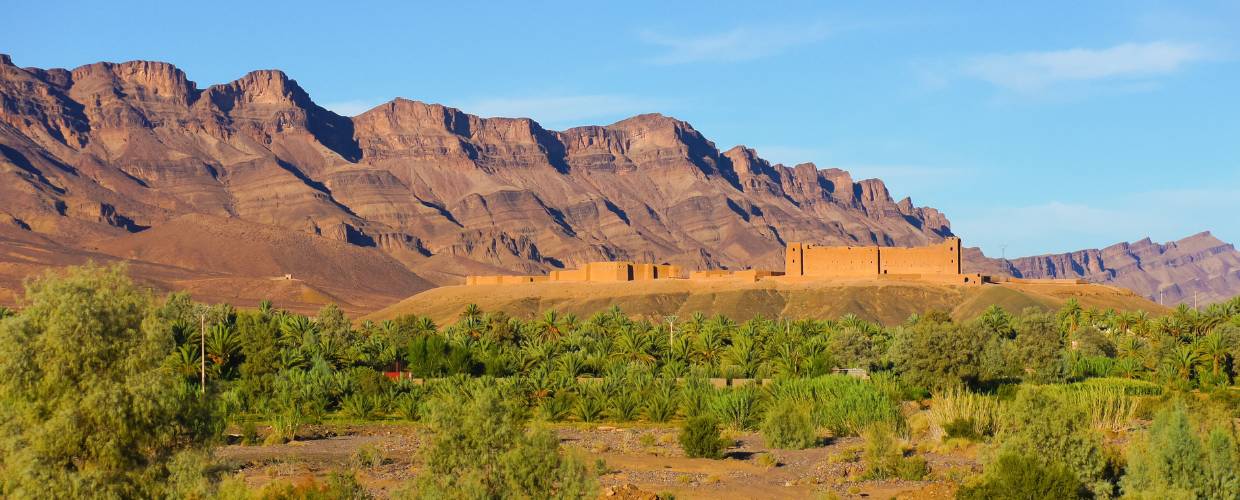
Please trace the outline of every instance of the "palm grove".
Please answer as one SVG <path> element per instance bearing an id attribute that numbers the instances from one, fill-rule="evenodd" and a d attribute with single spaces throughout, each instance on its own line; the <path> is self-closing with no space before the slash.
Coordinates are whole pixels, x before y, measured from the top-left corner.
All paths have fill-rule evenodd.
<path id="1" fill-rule="evenodd" d="M 20 311 L 0 310 L 0 492 L 9 497 L 246 497 L 207 453 L 228 427 L 270 442 L 295 440 L 303 426 L 332 419 L 417 421 L 432 436 L 421 457 L 425 467 L 404 493 L 427 498 L 586 497 L 596 494 L 595 471 L 560 446 L 548 422 L 673 422 L 682 426 L 681 443 L 689 456 L 720 457 L 728 446 L 718 429 L 761 430 L 773 447 L 808 448 L 831 436 L 864 436 L 867 477 L 921 479 L 929 473 L 923 460 L 901 443 L 914 434 L 985 443 L 984 471 L 964 481 L 957 495 L 970 498 L 1026 497 L 1240 498 L 1240 457 L 1235 428 L 1240 398 L 1233 386 L 1240 354 L 1240 298 L 1198 310 L 1182 307 L 1164 316 L 1086 309 L 1071 301 L 1055 312 L 988 310 L 978 318 L 959 322 L 938 311 L 915 316 L 895 327 L 884 327 L 850 316 L 834 319 L 753 319 L 740 324 L 723 316 L 634 320 L 615 308 L 584 319 L 552 311 L 535 320 L 522 320 L 468 306 L 453 325 L 438 325 L 422 316 L 355 325 L 333 305 L 312 318 L 278 310 L 267 302 L 255 311 L 195 303 L 183 293 L 157 298 L 128 280 L 124 268 L 85 267 L 31 281 Z M 345 477 L 325 490 L 344 497 L 364 494 Z M 837 367 L 865 368 L 872 376 L 866 381 L 831 373 Z M 398 368 L 421 380 L 389 380 L 382 372 Z M 718 378 L 770 380 L 717 388 Z M 1122 445 L 1108 438 L 1118 432 L 1132 437 Z M 257 437 L 258 423 L 271 430 Z"/>

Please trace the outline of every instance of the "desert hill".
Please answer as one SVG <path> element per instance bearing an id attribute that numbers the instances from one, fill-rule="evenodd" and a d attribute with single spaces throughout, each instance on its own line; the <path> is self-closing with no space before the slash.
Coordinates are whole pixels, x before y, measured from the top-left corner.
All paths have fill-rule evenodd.
<path id="1" fill-rule="evenodd" d="M 1120 310 L 1144 310 L 1157 313 L 1167 310 L 1125 289 L 1095 284 L 1002 284 L 978 286 L 963 286 L 910 282 L 857 281 L 853 282 L 787 282 L 768 280 L 751 283 L 723 280 L 656 280 L 639 282 L 597 283 L 540 283 L 513 285 L 486 285 L 441 287 L 424 292 L 367 316 L 366 319 L 382 320 L 408 314 L 429 316 L 442 324 L 455 321 L 468 304 L 476 304 L 484 311 L 501 311 L 520 318 L 536 317 L 549 309 L 585 317 L 616 305 L 629 315 L 657 319 L 671 314 L 684 318 L 696 312 L 710 315 L 718 313 L 740 321 L 756 316 L 833 318 L 848 314 L 889 325 L 900 324 L 912 314 L 935 310 L 949 311 L 955 319 L 974 318 L 994 303 L 1014 313 L 1030 307 L 1052 310 L 1073 297 L 1084 306 Z"/>

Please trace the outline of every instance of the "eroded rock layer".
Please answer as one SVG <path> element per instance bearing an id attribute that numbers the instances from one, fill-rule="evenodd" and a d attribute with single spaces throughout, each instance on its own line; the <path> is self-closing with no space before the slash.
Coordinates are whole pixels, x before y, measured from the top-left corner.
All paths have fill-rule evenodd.
<path id="1" fill-rule="evenodd" d="M 879 179 L 855 181 L 843 170 L 771 164 L 743 145 L 722 151 L 686 122 L 656 114 L 639 115 L 613 124 L 552 131 L 524 118 L 482 118 L 448 107 L 398 98 L 350 119 L 317 106 L 300 86 L 279 70 L 254 71 L 233 82 L 201 88 L 173 65 L 159 62 L 94 63 L 71 70 L 18 67 L 6 56 L 0 58 L 0 222 L 81 249 L 136 248 L 115 242 L 193 215 L 269 225 L 387 254 L 410 270 L 444 283 L 480 267 L 518 272 L 540 272 L 594 260 L 620 259 L 667 262 L 693 269 L 727 267 L 780 267 L 785 241 L 811 241 L 829 244 L 921 245 L 951 234 L 948 220 L 936 210 L 893 199 Z M 420 280 L 394 279 L 392 293 L 417 291 L 399 289 Z M 161 253 L 163 263 L 175 255 Z"/>

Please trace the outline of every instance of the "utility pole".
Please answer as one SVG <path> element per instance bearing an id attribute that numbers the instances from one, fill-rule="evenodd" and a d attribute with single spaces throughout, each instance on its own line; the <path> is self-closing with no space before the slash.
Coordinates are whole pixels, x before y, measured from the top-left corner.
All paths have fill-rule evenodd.
<path id="1" fill-rule="evenodd" d="M 200 392 L 205 395 L 205 385 L 206 381 L 205 368 L 205 313 L 200 313 L 200 388 Z"/>

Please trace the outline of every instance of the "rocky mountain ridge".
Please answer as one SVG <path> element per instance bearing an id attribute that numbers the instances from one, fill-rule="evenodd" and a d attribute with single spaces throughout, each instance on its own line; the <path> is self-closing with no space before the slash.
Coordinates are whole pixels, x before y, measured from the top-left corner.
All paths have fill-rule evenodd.
<path id="1" fill-rule="evenodd" d="M 158 62 L 95 63 L 72 69 L 19 68 L 7 55 L 0 58 L 0 224 L 38 235 L 67 249 L 107 252 L 134 246 L 115 242 L 161 226 L 190 231 L 193 224 L 171 223 L 195 215 L 194 224 L 258 223 L 347 243 L 387 255 L 414 273 L 444 284 L 476 271 L 539 272 L 592 260 L 629 259 L 675 263 L 690 268 L 780 267 L 786 241 L 846 244 L 920 245 L 951 234 L 948 219 L 936 210 L 893 199 L 880 179 L 855 180 L 844 170 L 772 164 L 744 145 L 722 150 L 686 122 L 657 114 L 640 115 L 611 124 L 552 131 L 526 118 L 483 118 L 449 107 L 398 98 L 354 117 L 342 117 L 317 105 L 296 82 L 277 70 L 257 70 L 231 82 L 201 88 L 174 65 Z M 145 253 L 169 261 L 180 252 L 191 255 L 193 238 L 144 238 Z M 392 295 L 406 295 L 417 290 L 392 289 Z M 210 245 L 217 251 L 232 251 L 229 245 Z M 256 258 L 238 250 L 237 259 Z"/>
<path id="2" fill-rule="evenodd" d="M 1100 249 L 1090 249 L 1058 254 L 1050 254 L 1010 259 L 988 259 L 974 249 L 966 255 L 965 263 L 978 271 L 1024 278 L 1081 278 L 1094 282 L 1119 286 L 1130 289 L 1154 301 L 1165 305 L 1188 304 L 1202 305 L 1229 299 L 1240 293 L 1240 254 L 1233 245 L 1222 241 L 1206 231 L 1174 241 L 1160 244 L 1147 237 L 1135 242 L 1123 242 Z"/>

